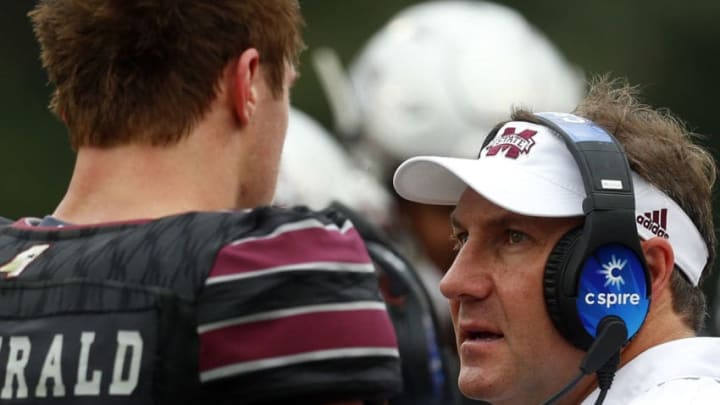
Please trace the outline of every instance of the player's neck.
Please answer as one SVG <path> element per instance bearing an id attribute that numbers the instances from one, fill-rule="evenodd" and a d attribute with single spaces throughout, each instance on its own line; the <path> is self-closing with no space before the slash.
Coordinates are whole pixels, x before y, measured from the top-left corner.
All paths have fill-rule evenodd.
<path id="1" fill-rule="evenodd" d="M 127 145 L 104 149 L 84 147 L 79 150 L 73 176 L 65 196 L 53 214 L 60 219 L 73 223 L 84 224 L 123 220 L 154 218 L 190 211 L 234 209 L 236 205 L 240 186 L 239 176 L 236 169 L 239 152 L 216 151 L 217 147 L 208 145 L 198 137 L 192 136 L 171 147 L 152 147 L 145 145 Z"/>

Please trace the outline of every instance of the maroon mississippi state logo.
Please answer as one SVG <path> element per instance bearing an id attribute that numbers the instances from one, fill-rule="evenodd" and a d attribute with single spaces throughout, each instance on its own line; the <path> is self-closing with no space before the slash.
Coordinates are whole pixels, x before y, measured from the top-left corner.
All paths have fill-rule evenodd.
<path id="1" fill-rule="evenodd" d="M 495 137 L 487 147 L 488 151 L 486 156 L 495 156 L 501 151 L 505 152 L 505 157 L 515 159 L 522 153 L 527 154 L 535 144 L 533 137 L 537 132 L 537 131 L 526 129 L 519 133 L 515 133 L 515 128 L 507 127 L 501 135 Z"/>

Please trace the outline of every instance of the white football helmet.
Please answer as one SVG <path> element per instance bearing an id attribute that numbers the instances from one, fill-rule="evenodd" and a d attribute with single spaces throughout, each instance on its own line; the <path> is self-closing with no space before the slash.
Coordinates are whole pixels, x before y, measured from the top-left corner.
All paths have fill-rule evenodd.
<path id="1" fill-rule="evenodd" d="M 554 45 L 519 13 L 505 6 L 481 1 L 431 1 L 406 8 L 394 17 L 368 41 L 349 68 L 350 84 L 356 98 L 355 115 L 341 112 L 350 108 L 338 106 L 340 86 L 329 87 L 327 78 L 321 78 L 331 102 L 341 130 L 348 131 L 348 115 L 355 125 L 354 130 L 365 145 L 365 160 L 385 160 L 379 164 L 392 165 L 411 156 L 426 154 L 466 157 L 476 156 L 484 138 L 496 123 L 508 117 L 512 106 L 524 106 L 536 111 L 571 111 L 584 95 L 584 75 L 567 61 Z M 395 168 L 379 168 L 384 177 Z"/>
<path id="2" fill-rule="evenodd" d="M 325 209 L 332 201 L 337 201 L 364 215 L 372 222 L 379 226 L 387 224 L 391 209 L 392 199 L 387 190 L 379 184 L 377 180 L 367 173 L 356 168 L 353 160 L 338 141 L 320 123 L 293 106 L 290 110 L 287 133 L 281 159 L 277 187 L 273 204 L 286 206 L 304 205 L 316 210 Z"/>

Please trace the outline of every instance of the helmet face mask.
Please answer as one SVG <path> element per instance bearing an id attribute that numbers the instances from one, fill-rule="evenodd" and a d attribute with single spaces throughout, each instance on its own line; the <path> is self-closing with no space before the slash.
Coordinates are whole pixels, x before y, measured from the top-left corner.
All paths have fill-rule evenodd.
<path id="1" fill-rule="evenodd" d="M 532 26 L 517 12 L 504 6 L 485 2 L 453 1 L 436 1 L 421 4 L 404 9 L 370 39 L 349 69 L 351 84 L 357 96 L 362 117 L 361 140 L 372 145 L 369 149 L 375 152 L 380 151 L 379 158 L 394 163 L 416 155 L 429 154 L 463 157 L 475 156 L 485 136 L 497 122 L 507 118 L 513 105 L 527 107 L 537 111 L 571 111 L 584 93 L 583 75 L 567 62 L 549 40 Z"/>

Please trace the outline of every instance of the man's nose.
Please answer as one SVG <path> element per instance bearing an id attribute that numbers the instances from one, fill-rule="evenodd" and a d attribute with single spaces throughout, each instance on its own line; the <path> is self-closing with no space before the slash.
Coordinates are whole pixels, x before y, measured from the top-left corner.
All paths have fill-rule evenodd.
<path id="1" fill-rule="evenodd" d="M 459 299 L 465 297 L 472 297 L 478 299 L 482 299 L 488 296 L 492 288 L 492 280 L 480 261 L 459 254 L 441 280 L 440 285 L 440 291 L 447 299 Z"/>

